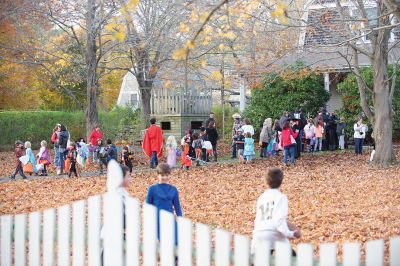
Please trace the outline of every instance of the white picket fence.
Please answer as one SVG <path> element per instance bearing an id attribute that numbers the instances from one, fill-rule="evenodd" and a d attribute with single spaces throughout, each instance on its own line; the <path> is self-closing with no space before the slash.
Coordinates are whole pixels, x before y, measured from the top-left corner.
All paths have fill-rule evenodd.
<path id="1" fill-rule="evenodd" d="M 157 210 L 152 205 L 142 204 L 136 199 L 128 197 L 123 205 L 121 195 L 116 192 L 109 192 L 102 195 L 93 197 L 54 209 L 12 216 L 8 215 L 1 216 L 1 245 L 0 250 L 1 266 L 71 265 L 77 266 L 90 265 L 102 265 L 102 252 L 105 266 L 132 265 L 153 266 L 157 265 L 168 266 L 176 265 L 176 258 L 179 265 L 186 266 L 193 265 L 210 266 L 208 265 L 225 266 L 231 265 L 246 266 L 253 264 L 257 266 L 275 265 L 280 266 L 288 266 L 292 265 L 303 266 L 317 265 L 326 266 L 338 265 L 337 252 L 337 243 L 326 243 L 319 246 L 319 259 L 315 258 L 313 254 L 314 249 L 312 244 L 297 244 L 297 258 L 291 258 L 291 246 L 286 243 L 277 243 L 275 256 L 271 256 L 266 250 L 267 243 L 259 243 L 254 256 L 250 255 L 250 239 L 246 236 L 234 234 L 221 229 L 212 230 L 209 226 L 199 223 L 193 223 L 187 218 L 177 218 L 178 238 L 178 245 L 175 249 L 175 218 L 171 213 L 160 211 L 160 242 L 157 238 Z M 366 262 L 360 262 L 361 243 L 344 243 L 343 248 L 343 259 L 341 264 L 345 266 L 365 265 L 370 266 L 384 266 L 384 240 L 374 240 L 366 242 Z M 400 237 L 390 238 L 390 266 L 400 266 Z M 125 235 L 123 216 L 125 209 Z"/>

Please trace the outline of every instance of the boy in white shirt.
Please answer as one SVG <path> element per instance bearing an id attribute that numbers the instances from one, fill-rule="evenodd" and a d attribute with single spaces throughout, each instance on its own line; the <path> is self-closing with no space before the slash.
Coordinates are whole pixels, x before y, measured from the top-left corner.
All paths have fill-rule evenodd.
<path id="1" fill-rule="evenodd" d="M 301 233 L 299 228 L 287 220 L 288 210 L 288 201 L 287 196 L 281 193 L 279 189 L 283 179 L 283 173 L 281 169 L 277 168 L 270 168 L 266 178 L 266 182 L 269 187 L 257 200 L 256 219 L 255 217 L 252 245 L 252 253 L 255 253 L 255 248 L 258 242 L 262 241 L 266 241 L 270 244 L 269 249 L 272 253 L 274 249 L 276 240 L 277 241 L 289 242 L 288 238 L 301 238 Z M 293 251 L 293 257 L 297 254 Z"/>

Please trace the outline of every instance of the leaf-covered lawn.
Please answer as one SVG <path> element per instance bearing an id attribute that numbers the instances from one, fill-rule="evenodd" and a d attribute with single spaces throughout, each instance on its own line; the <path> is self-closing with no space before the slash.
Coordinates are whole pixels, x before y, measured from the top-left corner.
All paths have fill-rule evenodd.
<path id="1" fill-rule="evenodd" d="M 296 167 L 284 168 L 285 175 L 282 190 L 289 197 L 289 218 L 300 226 L 303 234 L 301 242 L 313 242 L 316 247 L 321 242 L 363 241 L 382 238 L 387 241 L 391 236 L 400 235 L 400 166 L 384 169 L 377 169 L 367 165 L 368 155 L 357 157 L 349 152 L 344 153 L 336 152 L 322 155 L 306 155 L 297 161 Z M 197 222 L 201 222 L 224 228 L 231 231 L 251 236 L 255 212 L 254 207 L 256 199 L 265 190 L 264 177 L 268 167 L 281 166 L 280 159 L 269 159 L 242 166 L 237 163 L 212 165 L 207 167 L 194 167 L 187 172 L 177 170 L 172 173 L 172 183 L 178 187 L 184 215 Z M 105 177 L 90 177 L 77 179 L 57 178 L 41 178 L 36 180 L 8 182 L 0 184 L 0 214 L 12 214 L 35 211 L 58 206 L 105 192 Z M 129 192 L 144 202 L 148 186 L 157 181 L 154 171 L 134 174 Z"/>

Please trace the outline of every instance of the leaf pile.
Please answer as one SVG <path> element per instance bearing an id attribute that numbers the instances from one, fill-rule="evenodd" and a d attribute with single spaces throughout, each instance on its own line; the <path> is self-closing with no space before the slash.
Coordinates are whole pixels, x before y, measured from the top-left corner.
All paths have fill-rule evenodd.
<path id="1" fill-rule="evenodd" d="M 365 251 L 365 241 L 375 239 L 384 238 L 387 249 L 389 237 L 400 235 L 400 166 L 395 166 L 385 169 L 377 169 L 368 165 L 368 155 L 357 157 L 351 152 L 305 155 L 298 161 L 295 167 L 284 168 L 285 177 L 281 190 L 289 197 L 289 219 L 300 226 L 303 234 L 301 242 L 312 242 L 316 248 L 322 242 L 362 241 Z M 264 177 L 268 168 L 274 166 L 281 167 L 281 158 L 253 162 L 247 165 L 241 165 L 237 163 L 212 165 L 207 167 L 194 167 L 187 172 L 177 170 L 173 172 L 171 182 L 178 187 L 184 215 L 196 222 L 206 223 L 210 225 L 224 228 L 233 232 L 251 236 L 255 214 L 255 201 L 265 189 Z M 12 214 L 42 210 L 63 205 L 93 195 L 105 192 L 105 176 L 73 179 L 59 178 L 44 178 L 26 181 L 22 180 L 0 184 L 0 214 Z M 129 191 L 132 195 L 144 202 L 148 186 L 158 181 L 155 172 L 134 173 Z M 341 255 L 341 245 L 338 251 Z"/>

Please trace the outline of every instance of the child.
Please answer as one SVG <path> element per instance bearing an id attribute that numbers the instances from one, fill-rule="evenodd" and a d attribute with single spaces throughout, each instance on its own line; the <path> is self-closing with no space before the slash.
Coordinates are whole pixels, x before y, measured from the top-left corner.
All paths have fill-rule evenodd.
<path id="1" fill-rule="evenodd" d="M 185 136 L 184 139 L 183 151 L 181 155 L 181 166 L 183 170 L 188 170 L 189 168 L 192 164 L 191 158 L 189 154 L 190 152 L 190 138 L 189 136 Z"/>
<path id="2" fill-rule="evenodd" d="M 95 152 L 95 158 L 97 158 L 99 166 L 99 174 L 102 175 L 103 173 L 103 165 L 107 165 L 106 156 L 106 149 L 103 145 L 103 143 L 102 139 L 99 139 L 97 143 L 97 145 L 94 152 Z"/>
<path id="3" fill-rule="evenodd" d="M 203 140 L 200 138 L 198 133 L 194 133 L 193 135 L 193 139 L 192 146 L 195 150 L 196 162 L 196 166 L 200 166 L 200 162 L 202 157 L 202 152 Z"/>
<path id="4" fill-rule="evenodd" d="M 68 149 L 68 153 L 67 160 L 68 158 L 70 163 L 68 171 L 68 177 L 71 177 L 72 173 L 74 173 L 76 178 L 77 176 L 78 178 L 77 169 L 77 165 L 76 167 L 77 160 L 77 156 L 78 154 L 74 143 L 72 141 Z"/>
<path id="5" fill-rule="evenodd" d="M 16 166 L 15 170 L 11 177 L 12 180 L 15 180 L 15 177 L 18 172 L 22 177 L 23 179 L 27 179 L 28 178 L 24 175 L 22 163 L 19 158 L 23 156 L 23 145 L 24 145 L 22 141 L 17 140 L 15 143 L 15 152 L 16 162 L 15 166 Z"/>
<path id="6" fill-rule="evenodd" d="M 170 184 L 170 176 L 171 170 L 168 164 L 163 163 L 157 166 L 158 183 L 153 185 L 149 187 L 148 192 L 146 199 L 146 203 L 153 205 L 157 208 L 158 212 L 157 221 L 157 233 L 158 237 L 160 236 L 159 213 L 160 210 L 164 210 L 172 213 L 177 216 L 182 216 L 182 210 L 180 204 L 178 191 L 176 187 Z M 175 243 L 177 243 L 177 230 L 175 230 Z"/>
<path id="7" fill-rule="evenodd" d="M 255 153 L 254 150 L 254 139 L 250 136 L 252 136 L 250 132 L 246 132 L 245 135 L 244 148 L 243 155 L 246 160 L 246 163 L 250 163 Z"/>
<path id="8" fill-rule="evenodd" d="M 307 146 L 308 153 L 313 151 L 313 138 L 314 140 L 316 130 L 314 124 L 313 125 L 313 121 L 310 117 L 307 122 L 308 122 L 306 126 L 305 125 L 304 130 Z"/>
<path id="9" fill-rule="evenodd" d="M 325 122 L 324 124 L 323 120 L 318 120 L 316 129 L 316 133 L 315 135 L 316 139 L 314 147 L 314 151 L 317 151 L 318 148 L 320 152 L 322 149 L 322 141 L 324 132 Z"/>
<path id="10" fill-rule="evenodd" d="M 254 254 L 257 245 L 261 241 L 267 241 L 270 245 L 269 250 L 273 251 L 275 248 L 275 242 L 280 241 L 289 242 L 288 238 L 301 238 L 301 233 L 299 228 L 287 220 L 288 210 L 288 201 L 287 196 L 281 193 L 279 189 L 282 183 L 283 177 L 283 173 L 281 169 L 277 168 L 273 168 L 268 171 L 267 176 L 265 180 L 269 188 L 258 198 L 256 208 L 256 217 L 254 223 L 253 240 L 252 238 L 251 250 Z M 291 254 L 295 255 L 294 250 Z"/>
<path id="11" fill-rule="evenodd" d="M 33 171 L 36 175 L 37 174 L 36 161 L 35 157 L 31 148 L 31 143 L 28 141 L 26 141 L 24 145 L 26 150 L 26 155 L 27 155 L 29 159 L 28 163 L 31 163 L 33 167 Z M 32 173 L 29 174 L 32 175 Z"/>
<path id="12" fill-rule="evenodd" d="M 242 163 L 244 162 L 243 151 L 244 153 L 244 145 L 245 137 L 243 135 L 243 131 L 240 127 L 236 132 L 237 134 L 234 138 L 234 139 L 239 156 L 239 162 Z"/>
<path id="13" fill-rule="evenodd" d="M 41 147 L 39 152 L 37 155 L 38 159 L 38 163 L 43 165 L 43 169 L 41 174 L 39 175 L 42 176 L 47 176 L 47 171 L 46 167 L 49 165 L 51 161 L 49 149 L 48 151 L 47 146 L 47 142 L 44 140 L 42 140 L 41 143 Z"/>
<path id="14" fill-rule="evenodd" d="M 129 170 L 129 173 L 132 173 L 133 167 L 133 154 L 129 151 L 129 147 L 128 146 L 124 146 L 121 153 L 121 157 L 123 165 L 127 166 Z"/>
<path id="15" fill-rule="evenodd" d="M 175 137 L 172 135 L 168 137 L 166 143 L 167 159 L 167 163 L 171 168 L 176 167 L 177 148 L 177 143 Z"/>
<path id="16" fill-rule="evenodd" d="M 89 162 L 88 157 L 89 159 L 89 147 L 81 137 L 79 144 L 77 143 L 76 145 L 78 154 L 77 159 L 78 164 L 82 167 L 85 168 L 86 166 Z"/>

